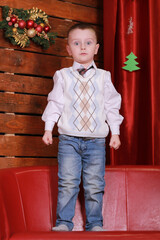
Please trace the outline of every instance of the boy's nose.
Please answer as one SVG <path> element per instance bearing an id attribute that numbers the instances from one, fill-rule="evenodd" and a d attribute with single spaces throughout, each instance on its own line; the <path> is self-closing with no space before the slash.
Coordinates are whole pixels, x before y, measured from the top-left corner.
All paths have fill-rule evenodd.
<path id="1" fill-rule="evenodd" d="M 85 49 L 85 45 L 86 44 L 82 43 L 81 48 L 82 50 Z"/>

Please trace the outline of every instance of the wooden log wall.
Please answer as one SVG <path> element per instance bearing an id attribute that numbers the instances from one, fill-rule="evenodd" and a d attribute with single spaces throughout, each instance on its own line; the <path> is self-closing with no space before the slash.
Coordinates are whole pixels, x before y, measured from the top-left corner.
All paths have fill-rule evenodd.
<path id="1" fill-rule="evenodd" d="M 14 46 L 4 38 L 3 30 L 0 30 L 0 168 L 16 167 L 21 166 L 44 165 L 50 165 L 57 164 L 57 150 L 58 140 L 56 127 L 53 133 L 54 138 L 52 146 L 45 146 L 42 142 L 42 138 L 44 130 L 44 124 L 41 119 L 41 116 L 47 103 L 47 96 L 53 86 L 53 82 L 52 78 L 55 71 L 63 67 L 67 67 L 72 64 L 72 60 L 68 55 L 65 48 L 66 42 L 66 35 L 69 27 L 78 22 L 87 22 L 94 25 L 98 33 L 100 43 L 102 43 L 102 17 L 102 0 L 44 0 L 28 0 L 24 1 L 14 0 L 0 0 L 0 20 L 2 20 L 2 11 L 1 7 L 5 5 L 15 8 L 31 9 L 32 7 L 36 7 L 46 12 L 49 17 L 49 21 L 53 31 L 57 33 L 56 43 L 47 50 L 43 50 L 32 42 L 29 47 L 25 48 Z M 103 53 L 102 46 L 99 54 L 96 58 L 97 65 L 103 66 Z"/>

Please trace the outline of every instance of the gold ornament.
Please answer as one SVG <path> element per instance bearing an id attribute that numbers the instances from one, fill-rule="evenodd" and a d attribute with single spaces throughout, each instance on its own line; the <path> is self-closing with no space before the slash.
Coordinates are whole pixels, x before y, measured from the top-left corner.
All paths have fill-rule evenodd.
<path id="1" fill-rule="evenodd" d="M 28 37 L 32 38 L 36 35 L 36 31 L 33 27 L 31 30 L 30 28 L 27 32 Z"/>
<path id="2" fill-rule="evenodd" d="M 7 16 L 6 21 L 10 21 L 10 19 L 12 18 L 8 17 Z"/>
<path id="3" fill-rule="evenodd" d="M 42 18 L 46 25 L 47 23 L 50 27 L 47 14 L 40 9 L 36 8 L 33 7 L 33 8 L 27 11 L 30 15 L 29 19 L 30 19 L 34 21 L 36 21 L 37 18 Z"/>
<path id="4" fill-rule="evenodd" d="M 29 39 L 26 33 L 26 30 L 24 34 L 20 34 L 16 31 L 14 35 L 13 34 L 13 38 L 14 38 L 16 43 L 18 43 L 16 44 L 21 46 L 19 47 L 23 47 L 22 48 L 26 46 L 26 44 Z"/>
<path id="5" fill-rule="evenodd" d="M 13 33 L 17 32 L 17 28 L 15 27 L 12 29 Z"/>
<path id="6" fill-rule="evenodd" d="M 49 36 L 48 38 L 47 34 L 44 34 L 44 38 L 48 40 L 49 42 Z"/>
<path id="7" fill-rule="evenodd" d="M 15 23 L 14 26 L 16 28 L 18 28 L 18 23 Z"/>
<path id="8" fill-rule="evenodd" d="M 44 28 L 45 24 L 44 23 L 40 23 L 41 27 Z"/>
<path id="9" fill-rule="evenodd" d="M 13 8 L 10 8 L 8 14 L 9 17 L 12 17 Z"/>

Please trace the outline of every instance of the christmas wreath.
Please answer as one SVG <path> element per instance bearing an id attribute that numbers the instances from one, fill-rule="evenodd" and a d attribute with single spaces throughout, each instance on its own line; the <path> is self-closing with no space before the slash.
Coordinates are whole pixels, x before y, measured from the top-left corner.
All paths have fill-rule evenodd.
<path id="1" fill-rule="evenodd" d="M 5 37 L 8 38 L 13 45 L 18 45 L 23 48 L 29 46 L 30 44 L 30 38 L 35 43 L 39 45 L 44 49 L 48 49 L 50 45 L 54 43 L 55 41 L 56 34 L 52 32 L 50 32 L 51 27 L 49 24 L 48 17 L 45 12 L 40 9 L 32 7 L 34 8 L 27 10 L 11 8 L 7 6 L 3 6 L 2 9 L 2 15 L 4 20 L 0 21 L 0 29 L 3 29 L 5 32 Z"/>

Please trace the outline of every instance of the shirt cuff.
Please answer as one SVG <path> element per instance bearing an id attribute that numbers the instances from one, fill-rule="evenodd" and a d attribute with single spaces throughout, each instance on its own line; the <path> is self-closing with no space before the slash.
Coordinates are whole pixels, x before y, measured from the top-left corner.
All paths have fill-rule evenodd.
<path id="1" fill-rule="evenodd" d="M 53 128 L 54 128 L 55 122 L 51 121 L 46 121 L 45 124 L 45 132 L 47 130 L 52 132 Z"/>
<path id="2" fill-rule="evenodd" d="M 120 127 L 119 126 L 115 126 L 114 125 L 110 126 L 110 127 L 112 135 L 120 135 Z"/>

